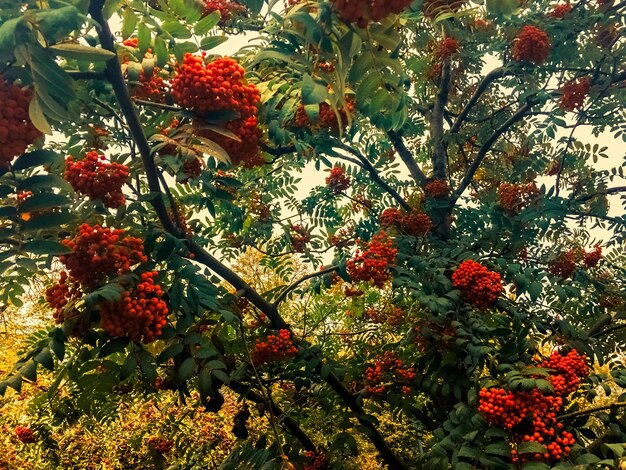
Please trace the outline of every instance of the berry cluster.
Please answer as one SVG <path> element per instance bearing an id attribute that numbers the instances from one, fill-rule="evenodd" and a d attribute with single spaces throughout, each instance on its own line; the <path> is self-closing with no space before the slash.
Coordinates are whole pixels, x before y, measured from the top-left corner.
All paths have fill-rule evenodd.
<path id="1" fill-rule="evenodd" d="M 348 116 L 353 114 L 355 106 L 355 101 L 347 97 L 345 108 L 335 111 L 330 104 L 324 102 L 319 104 L 319 116 L 317 121 L 314 125 L 310 120 L 303 105 L 299 106 L 296 112 L 293 123 L 295 128 L 326 129 L 337 133 L 341 129 L 345 129 L 348 123 Z"/>
<path id="2" fill-rule="evenodd" d="M 350 178 L 347 174 L 346 176 L 344 169 L 340 166 L 334 166 L 330 171 L 329 177 L 326 177 L 326 185 L 335 193 L 340 193 L 348 189 L 351 183 Z"/>
<path id="3" fill-rule="evenodd" d="M 456 328 L 450 324 L 442 325 L 432 322 L 427 322 L 422 325 L 414 327 L 415 338 L 414 342 L 418 349 L 422 354 L 426 353 L 429 349 L 434 349 L 441 352 L 447 350 L 450 345 L 454 342 L 457 334 Z"/>
<path id="4" fill-rule="evenodd" d="M 538 366 L 553 370 L 550 376 L 550 380 L 553 386 L 555 395 L 565 397 L 576 390 L 580 383 L 580 378 L 588 376 L 589 372 L 586 356 L 577 354 L 579 353 L 574 348 L 564 356 L 558 351 L 553 352 L 549 358 L 543 360 Z"/>
<path id="5" fill-rule="evenodd" d="M 366 385 L 366 391 L 372 394 L 382 394 L 391 384 L 396 385 L 401 385 L 401 389 L 404 394 L 410 394 L 411 390 L 408 385 L 413 381 L 416 375 L 413 368 L 405 366 L 404 362 L 396 356 L 396 354 L 390 351 L 386 351 L 383 355 L 377 355 L 373 364 L 366 369 L 364 374 Z"/>
<path id="6" fill-rule="evenodd" d="M 560 254 L 554 259 L 548 263 L 547 271 L 554 275 L 566 279 L 570 277 L 576 268 L 578 264 L 582 262 L 582 265 L 587 268 L 593 268 L 597 266 L 602 256 L 602 248 L 597 244 L 592 252 L 586 252 L 582 247 L 576 247 L 572 248 L 567 251 Z"/>
<path id="7" fill-rule="evenodd" d="M 480 389 L 478 410 L 491 425 L 501 427 L 509 431 L 514 448 L 511 452 L 513 462 L 534 460 L 557 461 L 568 455 L 575 441 L 572 434 L 563 430 L 563 425 L 557 419 L 557 413 L 561 410 L 564 398 L 577 389 L 581 378 L 587 376 L 589 372 L 585 356 L 579 356 L 576 351 L 570 351 L 566 356 L 556 352 L 539 364 L 540 367 L 552 369 L 550 373 L 550 380 L 554 387 L 554 395 L 544 395 L 537 387 L 529 391 L 508 391 L 502 388 Z M 544 453 L 524 454 L 518 456 L 516 445 L 524 442 L 535 442 L 545 445 Z"/>
<path id="8" fill-rule="evenodd" d="M 427 197 L 438 199 L 439 198 L 445 198 L 449 196 L 450 188 L 447 181 L 439 179 L 435 179 L 427 184 L 424 188 L 424 192 Z"/>
<path id="9" fill-rule="evenodd" d="M 591 87 L 591 81 L 589 77 L 583 77 L 576 80 L 568 81 L 563 86 L 561 90 L 562 94 L 559 105 L 562 110 L 567 111 L 572 111 L 582 107 Z"/>
<path id="10" fill-rule="evenodd" d="M 392 326 L 397 326 L 403 323 L 405 311 L 399 307 L 391 305 L 382 309 L 372 308 L 365 310 L 364 314 L 367 319 L 375 323 L 382 324 L 386 324 Z"/>
<path id="11" fill-rule="evenodd" d="M 355 257 L 349 260 L 346 264 L 347 271 L 351 279 L 356 282 L 363 281 L 368 281 L 377 287 L 382 288 L 386 282 L 390 279 L 389 267 L 394 264 L 397 254 L 397 249 L 393 247 L 393 242 L 383 230 L 372 238 L 363 251 L 357 250 Z"/>
<path id="12" fill-rule="evenodd" d="M 613 24 L 609 25 L 598 25 L 595 41 L 598 46 L 605 49 L 610 49 L 617 40 L 619 38 L 620 34 L 617 24 Z"/>
<path id="13" fill-rule="evenodd" d="M 290 226 L 292 234 L 290 235 L 292 251 L 297 252 L 301 252 L 305 251 L 307 245 L 311 240 L 311 235 L 308 230 L 304 227 L 298 224 L 294 224 Z"/>
<path id="14" fill-rule="evenodd" d="M 540 192 L 534 182 L 524 184 L 503 183 L 498 186 L 498 200 L 499 204 L 504 210 L 513 214 L 518 214 L 535 202 L 540 194 Z"/>
<path id="15" fill-rule="evenodd" d="M 203 169 L 203 163 L 201 159 L 196 156 L 192 156 L 191 158 L 186 159 L 182 167 L 182 171 L 185 176 L 181 181 L 182 184 L 186 184 L 190 179 L 194 179 L 199 177 L 202 173 Z"/>
<path id="16" fill-rule="evenodd" d="M 168 311 L 167 305 L 162 299 L 164 293 L 161 287 L 153 282 L 159 272 L 153 271 L 141 273 L 140 282 L 133 289 L 124 291 L 120 300 L 115 302 L 107 302 L 103 303 L 100 310 L 101 322 L 101 327 L 113 336 L 125 336 L 136 342 L 150 343 L 159 337 L 166 322 Z"/>
<path id="17" fill-rule="evenodd" d="M 548 14 L 549 17 L 553 19 L 561 19 L 565 17 L 572 9 L 573 8 L 571 4 L 569 3 L 566 3 L 562 4 L 555 5 L 552 11 Z"/>
<path id="18" fill-rule="evenodd" d="M 432 222 L 429 216 L 425 213 L 414 210 L 409 213 L 399 210 L 396 208 L 388 208 L 381 213 L 380 218 L 381 226 L 384 228 L 394 227 L 411 236 L 420 236 L 426 234 L 431 228 Z"/>
<path id="19" fill-rule="evenodd" d="M 257 338 L 252 355 L 252 360 L 253 364 L 258 365 L 271 362 L 279 362 L 290 358 L 296 355 L 298 350 L 292 341 L 290 332 L 286 329 L 280 329 L 278 335 L 269 335 L 264 342 Z"/>
<path id="20" fill-rule="evenodd" d="M 18 205 L 20 204 L 26 200 L 33 195 L 32 191 L 19 191 L 16 196 Z"/>
<path id="21" fill-rule="evenodd" d="M 439 43 L 436 49 L 436 55 L 438 59 L 444 60 L 449 58 L 458 53 L 460 46 L 458 42 L 454 38 L 450 37 L 446 37 Z"/>
<path id="22" fill-rule="evenodd" d="M 72 239 L 65 239 L 61 243 L 70 249 L 72 253 L 60 256 L 60 261 L 67 267 L 72 281 L 78 282 L 84 286 L 93 286 L 104 282 L 109 275 L 119 275 L 129 272 L 132 265 L 146 262 L 147 258 L 143 252 L 143 244 L 141 239 L 125 235 L 123 230 L 102 227 L 98 225 L 91 226 L 83 223 L 79 228 L 77 235 Z"/>
<path id="23" fill-rule="evenodd" d="M 305 454 L 306 462 L 302 469 L 303 470 L 320 470 L 328 468 L 328 464 L 329 464 L 327 455 L 321 453 L 317 453 L 313 451 L 307 451 Z"/>
<path id="24" fill-rule="evenodd" d="M 461 291 L 465 300 L 481 309 L 486 309 L 492 306 L 503 291 L 503 288 L 500 275 L 496 272 L 490 271 L 484 266 L 472 260 L 466 260 L 460 264 L 452 275 L 453 286 Z"/>
<path id="25" fill-rule="evenodd" d="M 242 165 L 246 167 L 253 167 L 263 165 L 265 162 L 260 153 L 260 148 L 259 144 L 261 136 L 261 130 L 258 126 L 258 121 L 256 116 L 251 116 L 244 119 L 239 119 L 227 122 L 224 127 L 238 137 L 240 141 L 235 140 L 222 134 L 217 133 L 206 129 L 201 129 L 195 132 L 199 136 L 209 138 L 222 147 L 227 152 L 231 159 L 233 165 Z"/>
<path id="26" fill-rule="evenodd" d="M 183 62 L 178 68 L 178 73 L 172 84 L 172 95 L 175 101 L 182 106 L 200 114 L 212 111 L 229 110 L 237 111 L 242 119 L 256 115 L 260 94 L 255 85 L 245 83 L 243 67 L 230 57 L 219 58 L 205 65 L 203 57 L 186 53 Z"/>
<path id="27" fill-rule="evenodd" d="M 13 83 L 9 83 L 0 75 L 0 168 L 6 168 L 12 162 L 13 158 L 24 153 L 27 148 L 31 144 L 43 134 L 34 127 L 30 119 L 28 112 L 29 106 L 32 96 L 30 90 L 21 88 Z"/>
<path id="28" fill-rule="evenodd" d="M 526 62 L 531 62 L 537 64 L 541 64 L 546 61 L 550 52 L 551 46 L 549 38 L 546 32 L 534 26 L 527 25 L 521 29 L 516 38 L 512 48 L 512 58 L 517 61 Z"/>
<path id="29" fill-rule="evenodd" d="M 17 439 L 24 444 L 28 444 L 36 442 L 36 438 L 34 432 L 31 428 L 23 426 L 16 426 L 14 432 Z"/>
<path id="30" fill-rule="evenodd" d="M 169 453 L 172 449 L 174 445 L 174 441 L 170 439 L 167 439 L 163 437 L 154 436 L 150 436 L 146 441 L 149 447 L 159 454 L 163 455 Z"/>
<path id="31" fill-rule="evenodd" d="M 370 21 L 377 22 L 391 14 L 397 14 L 403 11 L 411 4 L 411 0 L 331 0 L 340 17 L 346 22 L 353 23 L 362 28 L 366 27 Z"/>
<path id="32" fill-rule="evenodd" d="M 204 0 L 203 11 L 203 16 L 207 16 L 215 11 L 219 11 L 220 17 L 219 24 L 223 26 L 228 23 L 234 14 L 245 10 L 245 7 L 237 3 L 226 0 Z"/>
<path id="33" fill-rule="evenodd" d="M 67 272 L 63 271 L 60 274 L 60 278 L 57 283 L 47 288 L 45 292 L 45 298 L 49 305 L 54 309 L 53 316 L 57 324 L 63 323 L 67 317 L 77 318 L 80 315 L 77 309 L 73 308 L 68 312 L 65 311 L 68 304 L 78 299 L 82 296 L 79 283 L 69 278 Z"/>
<path id="34" fill-rule="evenodd" d="M 74 161 L 73 156 L 68 156 L 65 161 L 66 166 L 64 177 L 78 193 L 84 194 L 93 199 L 99 199 L 107 208 L 117 208 L 125 203 L 125 198 L 122 191 L 123 186 L 127 180 L 129 175 L 129 167 L 118 163 L 105 163 L 105 155 L 99 155 L 97 151 L 91 151 L 86 153 L 82 160 Z"/>
<path id="35" fill-rule="evenodd" d="M 131 85 L 130 90 L 132 96 L 141 99 L 158 102 L 163 102 L 167 88 L 165 81 L 159 74 L 161 68 L 155 67 L 148 75 L 144 69 L 142 69 L 139 74 L 138 79 L 139 84 L 136 87 Z"/>

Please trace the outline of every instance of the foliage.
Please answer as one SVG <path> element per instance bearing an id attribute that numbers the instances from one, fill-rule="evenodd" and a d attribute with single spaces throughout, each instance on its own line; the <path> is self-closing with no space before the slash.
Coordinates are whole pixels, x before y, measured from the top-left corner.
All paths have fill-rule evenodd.
<path id="1" fill-rule="evenodd" d="M 222 468 L 347 468 L 375 448 L 378 468 L 567 468 L 576 465 L 617 467 L 625 449 L 626 371 L 623 366 L 625 278 L 624 160 L 608 157 L 618 141 L 626 141 L 623 2 L 581 0 L 574 3 L 428 0 L 377 2 L 312 1 L 295 2 L 168 0 L 28 0 L 0 3 L 1 139 L 15 138 L 0 161 L 0 303 L 18 309 L 34 279 L 51 274 L 46 301 L 56 324 L 34 334 L 0 385 L 1 394 L 36 382 L 44 369 L 51 372 L 49 387 L 34 400 L 38 445 L 55 440 L 43 431 L 59 424 L 46 408 L 67 393 L 79 414 L 61 420 L 111 419 L 121 402 L 112 398 L 123 388 L 132 397 L 156 388 L 183 403 L 196 396 L 207 417 L 236 400 L 265 410 L 264 429 L 249 433 L 246 413 L 227 415 L 239 424 L 238 443 L 230 442 Z M 152 453 L 183 452 L 177 429 L 149 440 Z M 213 453 L 196 447 L 180 464 L 192 467 Z M 225 40 L 233 52 L 230 58 L 212 54 Z M 247 252 L 249 267 L 238 272 L 235 261 Z M 258 39 L 236 51 L 235 37 Z M 25 445 L 34 435 L 21 427 L 17 435 Z"/>

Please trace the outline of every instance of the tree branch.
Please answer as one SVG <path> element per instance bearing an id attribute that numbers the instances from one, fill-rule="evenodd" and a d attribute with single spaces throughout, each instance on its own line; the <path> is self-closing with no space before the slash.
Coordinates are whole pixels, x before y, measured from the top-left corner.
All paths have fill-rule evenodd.
<path id="1" fill-rule="evenodd" d="M 422 187 L 426 185 L 428 179 L 421 169 L 420 169 L 411 153 L 405 145 L 403 139 L 394 131 L 387 131 L 387 135 L 398 154 L 408 169 L 414 180 Z"/>
<path id="2" fill-rule="evenodd" d="M 585 202 L 599 195 L 609 195 L 618 193 L 622 192 L 626 192 L 626 186 L 621 186 L 619 187 L 609 188 L 605 190 L 598 191 L 592 194 L 581 196 L 573 201 L 577 203 Z"/>
<path id="3" fill-rule="evenodd" d="M 484 158 L 498 138 L 524 117 L 533 106 L 539 102 L 535 99 L 530 99 L 522 106 L 501 126 L 488 138 L 478 151 L 476 157 L 468 169 L 464 177 L 459 186 L 453 195 L 451 203 L 454 204 L 470 184 L 474 175 L 480 166 Z"/>
<path id="4" fill-rule="evenodd" d="M 451 78 L 451 62 L 448 57 L 443 63 L 438 94 L 434 106 L 431 119 L 431 137 L 433 145 L 432 166 L 433 164 L 433 175 L 435 179 L 446 180 L 446 159 L 447 161 L 446 147 L 444 143 L 444 131 L 443 127 L 444 121 L 444 112 L 448 97 Z"/>
<path id="5" fill-rule="evenodd" d="M 505 76 L 507 72 L 504 68 L 500 67 L 491 71 L 481 80 L 476 89 L 450 129 L 450 133 L 454 134 L 458 132 L 465 121 L 470 112 L 492 82 Z"/>
<path id="6" fill-rule="evenodd" d="M 337 266 L 331 266 L 331 267 L 312 273 L 303 276 L 290 285 L 285 287 L 274 302 L 274 306 L 276 307 L 286 298 L 288 294 L 292 291 L 299 285 L 307 280 L 327 274 L 335 271 L 339 269 Z"/>
<path id="7" fill-rule="evenodd" d="M 559 416 L 560 419 L 566 419 L 591 414 L 600 411 L 609 410 L 614 411 L 621 408 L 626 407 L 626 402 L 618 402 L 612 404 L 593 407 L 569 413 Z"/>

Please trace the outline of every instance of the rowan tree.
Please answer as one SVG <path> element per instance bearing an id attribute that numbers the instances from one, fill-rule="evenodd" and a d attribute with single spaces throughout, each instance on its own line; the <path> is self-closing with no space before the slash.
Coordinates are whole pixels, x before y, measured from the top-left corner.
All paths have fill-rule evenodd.
<path id="1" fill-rule="evenodd" d="M 242 432 L 223 468 L 345 468 L 349 456 L 374 447 L 379 468 L 568 468 L 574 465 L 617 466 L 625 448 L 626 369 L 623 362 L 625 278 L 624 162 L 617 149 L 626 140 L 624 2 L 579 0 L 571 3 L 459 0 L 242 2 L 186 0 L 0 1 L 0 217 L 0 302 L 17 306 L 34 275 L 49 273 L 52 278 L 46 297 L 51 319 L 47 335 L 36 338 L 0 386 L 0 393 L 36 379 L 39 365 L 55 372 L 60 380 L 78 381 L 89 367 L 98 367 L 103 384 L 174 389 L 183 402 L 198 393 L 200 405 L 210 414 L 222 408 L 226 389 L 266 411 L 270 432 L 253 442 Z M 248 249 L 263 254 L 259 263 L 277 272 L 283 285 L 262 291 L 244 280 L 231 263 Z M 173 446 L 156 435 L 152 450 L 164 456 Z M 401 439 L 391 438 L 390 419 L 405 431 Z M 321 434 L 309 418 L 322 410 Z M 294 256 L 308 274 L 294 277 Z M 617 389 L 609 403 L 597 400 Z M 275 393 L 278 383 L 291 393 Z"/>

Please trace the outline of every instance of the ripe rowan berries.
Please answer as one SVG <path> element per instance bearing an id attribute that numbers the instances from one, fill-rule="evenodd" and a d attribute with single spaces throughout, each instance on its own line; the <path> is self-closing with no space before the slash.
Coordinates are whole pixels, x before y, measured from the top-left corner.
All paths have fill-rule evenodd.
<path id="1" fill-rule="evenodd" d="M 561 90 L 562 94 L 559 105 L 561 109 L 569 112 L 582 107 L 591 87 L 591 81 L 589 77 L 582 77 L 577 80 L 568 81 L 563 86 Z"/>
<path id="2" fill-rule="evenodd" d="M 308 451 L 304 454 L 307 461 L 301 470 L 322 470 L 328 468 L 328 456 L 322 453 L 317 453 L 312 451 Z"/>
<path id="3" fill-rule="evenodd" d="M 227 122 L 224 127 L 239 137 L 240 142 L 224 135 L 205 129 L 198 130 L 197 135 L 204 137 L 209 138 L 220 146 L 227 152 L 231 159 L 233 165 L 241 165 L 249 168 L 262 165 L 266 162 L 260 154 L 260 146 L 261 130 L 258 126 L 258 121 L 256 116 L 251 116 L 245 119 L 240 119 Z"/>
<path id="4" fill-rule="evenodd" d="M 128 179 L 130 169 L 126 166 L 118 163 L 106 163 L 105 155 L 99 155 L 97 151 L 91 151 L 86 153 L 82 160 L 74 161 L 73 156 L 68 156 L 65 161 L 66 167 L 64 174 L 64 179 L 69 182 L 76 192 L 87 195 L 91 199 L 100 199 L 106 208 L 117 208 L 125 203 L 125 197 L 121 189 Z"/>
<path id="5" fill-rule="evenodd" d="M 155 66 L 151 73 L 148 74 L 142 69 L 139 74 L 138 80 L 139 84 L 137 85 L 131 84 L 129 87 L 130 92 L 133 97 L 150 101 L 159 102 L 163 102 L 164 100 L 167 87 L 166 83 L 159 73 L 161 68 Z"/>
<path id="6" fill-rule="evenodd" d="M 439 43 L 436 49 L 436 55 L 438 59 L 444 60 L 453 56 L 459 52 L 460 46 L 457 40 L 451 37 L 446 37 Z"/>
<path id="7" fill-rule="evenodd" d="M 399 326 L 403 321 L 405 312 L 399 307 L 391 305 L 383 308 L 370 308 L 364 311 L 364 315 L 367 319 L 375 323 L 382 324 L 386 324 L 392 326 Z"/>
<path id="8" fill-rule="evenodd" d="M 167 324 L 168 307 L 162 299 L 164 293 L 160 285 L 156 284 L 154 280 L 159 274 L 155 271 L 141 273 L 140 281 L 134 288 L 124 291 L 120 300 L 113 302 L 103 302 L 100 309 L 100 326 L 112 336 L 121 337 L 127 337 L 135 342 L 149 343 L 160 337 L 162 329 Z"/>
<path id="9" fill-rule="evenodd" d="M 411 390 L 407 385 L 413 381 L 416 375 L 413 368 L 405 366 L 404 362 L 398 358 L 396 354 L 387 350 L 384 354 L 376 356 L 373 365 L 367 367 L 364 373 L 365 382 L 367 391 L 372 394 L 379 394 L 384 392 L 389 386 L 400 385 L 403 393 L 410 394 Z M 390 384 L 384 383 L 389 381 Z"/>
<path id="10" fill-rule="evenodd" d="M 278 362 L 286 360 L 296 355 L 298 350 L 291 338 L 291 333 L 286 329 L 280 329 L 278 335 L 269 335 L 264 342 L 257 338 L 252 354 L 252 361 L 254 365 L 260 365 L 271 362 Z"/>
<path id="11" fill-rule="evenodd" d="M 190 179 L 194 179 L 199 177 L 202 173 L 203 169 L 203 163 L 201 159 L 197 157 L 192 157 L 185 160 L 184 165 L 183 163 L 182 171 L 185 176 L 181 183 L 186 184 Z"/>
<path id="12" fill-rule="evenodd" d="M 347 272 L 352 280 L 356 282 L 363 281 L 371 282 L 375 287 L 382 288 L 391 276 L 388 268 L 394 264 L 397 254 L 397 249 L 393 247 L 393 242 L 383 230 L 377 234 L 366 244 L 363 252 L 358 250 L 353 258 L 346 263 Z"/>
<path id="13" fill-rule="evenodd" d="M 602 248 L 598 245 L 596 245 L 593 251 L 585 254 L 583 261 L 587 268 L 592 268 L 596 267 L 602 257 Z"/>
<path id="14" fill-rule="evenodd" d="M 536 201 L 540 193 L 534 182 L 524 184 L 501 183 L 498 189 L 498 201 L 500 206 L 506 211 L 514 214 L 518 214 L 531 205 Z"/>
<path id="15" fill-rule="evenodd" d="M 548 14 L 549 17 L 553 19 L 561 19 L 565 17 L 572 9 L 572 5 L 569 3 L 565 3 L 563 4 L 559 4 L 554 6 L 553 10 Z"/>
<path id="16" fill-rule="evenodd" d="M 516 37 L 512 49 L 512 58 L 517 61 L 530 62 L 537 64 L 541 64 L 546 61 L 550 52 L 551 45 L 547 33 L 534 26 L 527 25 L 523 27 Z"/>
<path id="17" fill-rule="evenodd" d="M 292 232 L 290 236 L 291 240 L 291 247 L 294 252 L 301 252 L 305 251 L 307 245 L 311 240 L 311 235 L 308 230 L 304 227 L 298 224 L 293 224 L 290 228 Z"/>
<path id="18" fill-rule="evenodd" d="M 31 428 L 23 426 L 16 426 L 14 432 L 17 439 L 24 444 L 28 444 L 36 442 L 36 438 L 34 432 Z"/>
<path id="19" fill-rule="evenodd" d="M 566 252 L 562 253 L 548 264 L 547 271 L 554 275 L 565 279 L 569 278 L 576 268 L 576 264 L 578 259 L 577 250 L 571 249 Z"/>
<path id="20" fill-rule="evenodd" d="M 328 177 L 326 177 L 326 185 L 335 193 L 340 193 L 348 189 L 350 185 L 350 177 L 346 175 L 344 169 L 340 166 L 336 166 L 331 169 Z"/>
<path id="21" fill-rule="evenodd" d="M 492 306 L 503 291 L 503 288 L 500 275 L 496 272 L 490 271 L 484 266 L 472 260 L 466 260 L 459 265 L 452 276 L 453 286 L 461 291 L 464 299 L 468 302 L 482 309 L 486 309 Z"/>
<path id="22" fill-rule="evenodd" d="M 337 132 L 341 129 L 345 129 L 348 123 L 348 116 L 353 113 L 355 106 L 355 100 L 348 98 L 346 100 L 346 107 L 341 109 L 337 110 L 339 117 L 337 115 L 331 105 L 325 102 L 319 104 L 319 116 L 316 123 L 311 122 L 302 104 L 296 111 L 293 123 L 296 128 L 308 128 L 312 130 L 325 129 L 330 131 Z"/>
<path id="23" fill-rule="evenodd" d="M 335 9 L 343 20 L 349 23 L 354 23 L 363 29 L 371 21 L 377 22 L 391 14 L 399 14 L 411 4 L 411 0 L 332 0 Z"/>
<path id="24" fill-rule="evenodd" d="M 45 298 L 49 305 L 54 309 L 53 314 L 56 324 L 60 324 L 64 322 L 66 317 L 65 308 L 69 303 L 80 298 L 82 294 L 79 283 L 76 281 L 69 279 L 67 272 L 63 271 L 60 274 L 60 278 L 57 283 L 47 288 L 45 292 Z M 77 309 L 72 309 L 75 315 L 70 314 L 69 316 L 77 316 L 78 314 Z"/>
<path id="25" fill-rule="evenodd" d="M 605 49 L 610 49 L 614 45 L 620 34 L 619 33 L 618 24 L 612 24 L 610 25 L 598 25 L 597 30 L 595 41 L 598 46 Z"/>
<path id="26" fill-rule="evenodd" d="M 227 24 L 232 18 L 234 14 L 244 11 L 245 7 L 237 3 L 226 0 L 204 0 L 203 11 L 203 16 L 207 16 L 215 11 L 219 11 L 220 15 L 220 19 L 218 24 L 223 25 Z"/>
<path id="27" fill-rule="evenodd" d="M 424 192 L 427 197 L 438 199 L 439 198 L 445 198 L 449 196 L 450 188 L 447 181 L 438 179 L 436 179 L 424 186 Z"/>
<path id="28" fill-rule="evenodd" d="M 157 453 L 163 455 L 169 453 L 172 449 L 174 445 L 174 441 L 171 439 L 167 439 L 163 437 L 151 436 L 147 439 L 148 446 L 153 449 Z"/>
<path id="29" fill-rule="evenodd" d="M 172 84 L 172 96 L 178 104 L 199 114 L 203 114 L 211 111 L 228 110 L 237 111 L 242 119 L 256 115 L 260 94 L 255 85 L 245 83 L 244 68 L 231 58 L 227 57 L 219 58 L 205 65 L 202 57 L 186 53 L 183 62 L 178 68 L 178 73 Z"/>
<path id="30" fill-rule="evenodd" d="M 586 361 L 586 356 L 578 354 L 577 350 L 573 349 L 563 356 L 559 351 L 552 352 L 551 356 L 540 363 L 540 367 L 554 370 L 551 374 L 551 381 L 556 395 L 565 397 L 577 389 L 581 378 L 589 375 L 589 368 Z"/>
<path id="31" fill-rule="evenodd" d="M 65 239 L 61 243 L 70 249 L 72 253 L 60 256 L 59 260 L 65 265 L 69 272 L 71 280 L 78 282 L 84 286 L 95 286 L 105 281 L 109 275 L 119 275 L 129 272 L 133 265 L 146 262 L 147 258 L 143 252 L 143 244 L 141 239 L 125 235 L 124 230 L 101 227 L 100 225 L 91 226 L 83 223 L 79 228 L 76 236 L 72 239 Z"/>
<path id="32" fill-rule="evenodd" d="M 380 215 L 381 227 L 386 228 L 391 227 L 395 227 L 405 233 L 412 236 L 420 236 L 426 234 L 432 228 L 432 222 L 430 218 L 427 214 L 414 210 L 409 213 L 393 208 L 387 208 Z"/>
<path id="33" fill-rule="evenodd" d="M 24 153 L 29 146 L 43 134 L 35 128 L 29 117 L 28 111 L 32 95 L 30 90 L 17 86 L 16 84 L 7 82 L 4 77 L 0 76 L 0 168 L 7 168 L 14 158 Z"/>
<path id="34" fill-rule="evenodd" d="M 454 13 L 461 9 L 467 2 L 466 0 L 425 0 L 422 7 L 424 15 L 428 18 L 433 19 L 442 14 L 447 13 Z"/>

